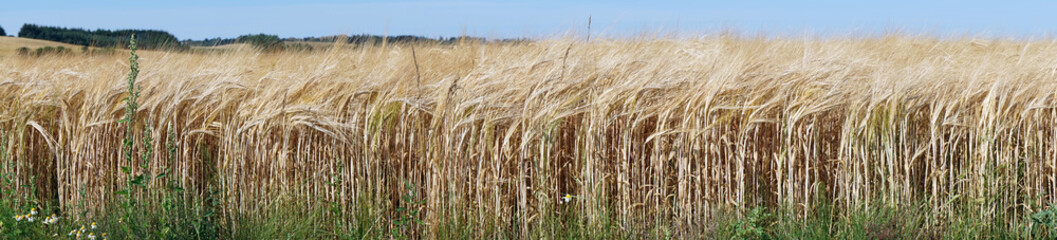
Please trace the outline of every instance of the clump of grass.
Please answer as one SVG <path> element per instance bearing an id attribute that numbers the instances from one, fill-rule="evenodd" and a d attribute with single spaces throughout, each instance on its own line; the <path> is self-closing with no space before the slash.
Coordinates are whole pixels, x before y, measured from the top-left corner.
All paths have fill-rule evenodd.
<path id="1" fill-rule="evenodd" d="M 62 57 L 66 55 L 67 57 L 73 53 L 72 49 L 61 46 L 46 46 L 32 50 L 27 47 L 21 47 L 16 50 L 16 55 L 24 57 L 33 57 L 56 56 Z"/>

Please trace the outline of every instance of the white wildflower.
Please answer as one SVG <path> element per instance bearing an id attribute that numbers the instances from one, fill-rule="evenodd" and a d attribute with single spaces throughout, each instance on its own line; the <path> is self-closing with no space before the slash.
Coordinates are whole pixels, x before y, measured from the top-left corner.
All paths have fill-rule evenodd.
<path id="1" fill-rule="evenodd" d="M 52 224 L 57 223 L 57 222 L 59 219 L 60 218 L 55 215 L 56 214 L 52 214 L 51 216 L 47 218 L 44 222 L 46 224 Z"/>
<path id="2" fill-rule="evenodd" d="M 573 196 L 569 194 L 565 194 L 561 199 L 560 203 L 567 203 L 571 201 L 573 197 Z"/>

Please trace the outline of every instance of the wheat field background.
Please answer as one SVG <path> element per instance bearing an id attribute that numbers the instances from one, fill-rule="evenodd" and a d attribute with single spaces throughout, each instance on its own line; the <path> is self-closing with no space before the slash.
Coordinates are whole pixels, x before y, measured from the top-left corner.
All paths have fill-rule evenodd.
<path id="1" fill-rule="evenodd" d="M 697 38 L 547 39 L 535 42 L 428 45 L 412 45 L 336 46 L 324 51 L 264 53 L 249 51 L 197 54 L 173 52 L 141 52 L 139 83 L 142 89 L 136 129 L 149 125 L 154 149 L 149 169 L 132 168 L 157 173 L 167 168 L 179 186 L 215 203 L 220 225 L 236 229 L 246 217 L 266 218 L 277 209 L 339 208 L 321 215 L 320 219 L 348 219 L 367 210 L 381 229 L 392 228 L 406 197 L 421 199 L 418 230 L 425 237 L 436 237 L 447 226 L 461 226 L 472 236 L 491 238 L 546 228 L 547 219 L 562 218 L 590 229 L 609 224 L 629 233 L 661 230 L 678 237 L 708 236 L 722 212 L 740 215 L 755 207 L 771 207 L 798 218 L 812 214 L 816 201 L 826 201 L 843 210 L 925 205 L 922 229 L 946 229 L 960 212 L 1009 228 L 1030 224 L 1024 217 L 1057 200 L 1057 42 L 1045 40 L 950 38 L 911 36 L 812 38 L 716 35 Z M 69 212 L 87 210 L 90 216 L 106 215 L 102 205 L 123 182 L 121 148 L 126 126 L 121 124 L 128 68 L 127 54 L 108 56 L 0 57 L 0 131 L 8 140 L 4 148 L 19 187 Z"/>

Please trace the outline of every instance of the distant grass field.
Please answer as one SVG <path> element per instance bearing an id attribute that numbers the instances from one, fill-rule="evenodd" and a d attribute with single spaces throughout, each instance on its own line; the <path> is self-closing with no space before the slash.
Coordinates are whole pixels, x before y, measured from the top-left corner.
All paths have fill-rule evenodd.
<path id="1" fill-rule="evenodd" d="M 27 214 L 34 206 L 62 216 L 61 232 L 97 220 L 108 232 L 130 238 L 335 239 L 438 238 L 611 239 L 634 238 L 856 239 L 1007 238 L 1046 239 L 1057 235 L 1057 97 L 1057 42 L 893 36 L 862 38 L 772 38 L 719 35 L 690 39 L 551 39 L 513 44 L 495 44 L 339 46 L 320 51 L 263 53 L 231 45 L 214 55 L 183 52 L 143 52 L 137 63 L 124 54 L 57 58 L 0 57 L 0 163 L 10 180 L 1 185 L 0 222 L 11 229 L 47 232 L 49 227 L 32 228 L 9 215 Z M 133 87 L 128 84 L 130 68 L 140 71 Z M 140 211 L 147 220 L 130 222 L 132 210 Z M 141 199 L 135 209 L 122 199 Z M 136 185 L 145 191 L 121 192 Z"/>

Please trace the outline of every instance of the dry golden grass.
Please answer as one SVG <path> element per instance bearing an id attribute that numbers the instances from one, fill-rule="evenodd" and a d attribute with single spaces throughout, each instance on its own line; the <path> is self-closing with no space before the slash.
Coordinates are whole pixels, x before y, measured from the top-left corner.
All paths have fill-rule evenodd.
<path id="1" fill-rule="evenodd" d="M 1031 203 L 1057 201 L 1057 147 L 1057 43 L 1048 41 L 980 40 L 900 36 L 872 38 L 778 39 L 713 36 L 690 40 L 652 39 L 610 41 L 547 40 L 522 44 L 469 44 L 449 46 L 415 46 L 422 82 L 419 88 L 410 46 L 398 45 L 339 48 L 325 52 L 263 54 L 247 51 L 203 55 L 157 52 L 142 52 L 140 82 L 143 86 L 140 113 L 155 127 L 156 151 L 153 172 L 165 163 L 164 142 L 172 125 L 179 145 L 174 172 L 186 189 L 218 189 L 224 214 L 249 213 L 283 205 L 280 196 L 292 196 L 312 205 L 338 201 L 347 213 L 359 200 L 397 205 L 406 182 L 413 182 L 427 202 L 423 210 L 428 227 L 457 218 L 466 225 L 508 227 L 515 221 L 524 232 L 560 208 L 575 207 L 589 226 L 611 217 L 629 230 L 650 228 L 663 219 L 680 232 L 704 229 L 716 209 L 787 205 L 792 212 L 807 212 L 814 198 L 828 199 L 845 208 L 926 201 L 938 216 L 951 211 L 952 203 L 964 201 L 980 210 L 980 217 L 1023 221 Z M 120 148 L 124 126 L 115 122 L 121 118 L 127 67 L 126 55 L 56 58 L 0 58 L 0 128 L 12 138 L 9 149 L 23 181 L 35 174 L 42 198 L 52 198 L 68 209 L 80 201 L 101 202 L 122 182 Z M 568 207 L 557 202 L 567 192 L 579 197 Z"/>

